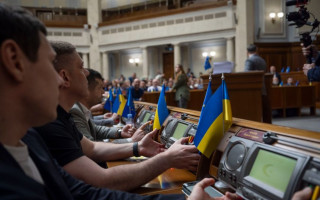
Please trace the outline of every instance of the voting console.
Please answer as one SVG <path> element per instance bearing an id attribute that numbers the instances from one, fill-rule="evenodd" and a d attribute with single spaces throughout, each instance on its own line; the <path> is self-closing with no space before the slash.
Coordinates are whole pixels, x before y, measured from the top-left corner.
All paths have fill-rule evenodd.
<path id="1" fill-rule="evenodd" d="M 226 133 L 215 151 L 209 159 L 202 155 L 195 177 L 196 180 L 200 180 L 205 177 L 213 177 L 219 183 L 206 191 L 213 195 L 218 195 L 222 194 L 226 191 L 235 192 L 244 199 L 291 199 L 295 192 L 302 189 L 307 186 L 319 189 L 320 183 L 320 133 L 290 128 L 233 118 L 233 125 Z M 198 120 L 201 112 L 167 106 L 170 114 L 163 125 L 156 140 L 162 143 L 168 148 L 177 140 L 183 137 L 193 138 L 196 133 Z M 156 108 L 156 104 L 145 103 L 141 102 L 135 102 L 138 109 L 136 120 L 136 126 L 141 126 L 143 123 L 153 119 Z M 192 181 L 183 185 L 185 194 L 192 192 L 191 191 L 196 182 Z M 181 191 L 183 183 L 180 178 L 175 182 L 175 186 L 179 185 Z M 269 140 L 270 132 L 272 133 L 273 141 Z M 165 193 L 164 190 L 159 190 L 158 193 Z M 193 144 L 193 140 L 189 140 L 189 144 Z M 148 129 L 152 130 L 152 123 Z"/>

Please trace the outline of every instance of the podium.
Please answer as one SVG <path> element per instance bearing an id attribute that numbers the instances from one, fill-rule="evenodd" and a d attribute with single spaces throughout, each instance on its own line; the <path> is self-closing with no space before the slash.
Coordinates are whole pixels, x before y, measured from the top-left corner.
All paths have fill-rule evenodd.
<path id="1" fill-rule="evenodd" d="M 264 81 L 264 71 L 251 71 L 253 72 L 248 72 L 228 73 L 224 74 L 227 87 L 231 104 L 233 117 L 235 117 L 249 120 L 261 122 L 262 120 L 263 107 L 262 106 L 262 92 Z M 212 75 L 212 79 L 211 88 L 213 92 L 219 87 L 222 81 L 221 78 L 221 74 Z M 207 88 L 209 80 L 209 75 L 204 75 L 202 76 L 204 83 L 204 88 Z"/>

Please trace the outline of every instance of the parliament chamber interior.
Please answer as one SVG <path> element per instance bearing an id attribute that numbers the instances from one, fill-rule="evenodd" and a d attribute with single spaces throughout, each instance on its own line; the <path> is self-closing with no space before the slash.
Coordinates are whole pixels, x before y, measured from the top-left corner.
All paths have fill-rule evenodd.
<path id="1" fill-rule="evenodd" d="M 97 0 L 61 1 L 21 0 L 15 1 L 1 0 L 8 4 L 21 6 L 29 10 L 44 23 L 48 31 L 48 40 L 57 41 L 66 41 L 72 43 L 83 60 L 84 67 L 96 70 L 101 73 L 105 81 L 106 93 L 115 86 L 121 88 L 134 86 L 130 78 L 137 79 L 150 87 L 159 74 L 159 87 L 165 81 L 176 83 L 175 70 L 180 63 L 188 77 L 189 97 L 186 108 L 178 107 L 179 101 L 176 97 L 177 90 L 169 86 L 165 93 L 165 101 L 169 112 L 153 139 L 168 148 L 181 137 L 190 137 L 188 145 L 196 145 L 194 139 L 199 128 L 201 112 L 207 107 L 204 102 L 209 87 L 212 94 L 219 88 L 223 80 L 226 84 L 232 112 L 232 124 L 228 130 L 223 119 L 218 126 L 223 130 L 221 137 L 216 138 L 213 151 L 208 157 L 202 154 L 196 171 L 170 168 L 153 180 L 130 192 L 143 195 L 160 194 L 184 194 L 188 196 L 197 182 L 207 177 L 215 179 L 216 183 L 206 189 L 210 196 L 219 197 L 228 192 L 236 193 L 243 199 L 291 199 L 294 193 L 310 186 L 313 192 L 311 199 L 320 199 L 320 146 L 319 121 L 315 122 L 313 131 L 272 124 L 275 118 L 287 119 L 309 117 L 319 118 L 320 100 L 320 81 L 310 80 L 303 70 L 304 64 L 308 63 L 301 46 L 303 34 L 307 32 L 312 44 L 320 51 L 320 38 L 316 33 L 319 28 L 314 27 L 315 31 L 309 31 L 315 26 L 315 18 L 320 19 L 320 1 L 280 0 L 138 0 L 125 1 Z M 156 119 L 161 111 L 158 110 L 161 93 L 157 89 L 149 92 L 145 89 L 142 96 L 134 100 L 135 115 L 132 124 L 137 128 L 149 121 L 146 132 L 151 132 Z M 247 46 L 253 43 L 257 49 L 257 54 L 266 62 L 264 70 L 247 70 L 245 64 L 248 57 Z M 296 12 L 303 7 L 313 15 L 301 24 L 289 26 L 291 22 L 302 23 L 296 19 L 288 20 L 288 13 Z M 124 160 L 108 161 L 106 165 L 110 168 L 120 165 L 144 162 L 148 157 L 131 157 Z M 93 112 L 93 115 L 101 115 L 108 110 Z M 211 125 L 206 134 L 215 134 Z M 207 57 L 211 69 L 204 67 Z M 125 123 L 127 116 L 121 116 L 119 121 Z M 275 75 L 280 76 L 282 81 L 275 82 Z M 275 66 L 275 73 L 270 70 L 270 66 Z M 121 93 L 127 98 L 128 92 Z M 289 79 L 293 79 L 293 83 L 289 84 Z M 208 113 L 215 113 L 215 108 Z M 121 76 L 126 77 L 120 81 Z"/>

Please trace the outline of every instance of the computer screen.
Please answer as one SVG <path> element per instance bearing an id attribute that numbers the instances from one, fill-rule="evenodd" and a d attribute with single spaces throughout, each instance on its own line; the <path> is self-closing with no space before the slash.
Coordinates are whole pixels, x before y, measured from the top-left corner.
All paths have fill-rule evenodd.
<path id="1" fill-rule="evenodd" d="M 141 124 L 142 124 L 146 123 L 150 118 L 151 114 L 152 113 L 146 112 L 142 121 Z"/>
<path id="2" fill-rule="evenodd" d="M 249 176 L 282 192 L 285 193 L 290 180 L 292 174 L 296 166 L 297 160 L 278 154 L 268 151 L 261 149 L 260 148 L 256 158 L 250 171 Z"/>
<path id="3" fill-rule="evenodd" d="M 173 138 L 178 139 L 182 138 L 188 126 L 188 124 L 186 124 L 178 122 L 177 126 L 176 127 L 172 136 Z"/>

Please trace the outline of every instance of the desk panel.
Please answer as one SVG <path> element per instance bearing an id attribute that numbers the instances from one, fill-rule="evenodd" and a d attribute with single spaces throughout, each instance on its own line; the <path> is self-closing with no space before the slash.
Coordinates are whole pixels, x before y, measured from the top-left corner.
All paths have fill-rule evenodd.
<path id="1" fill-rule="evenodd" d="M 137 193 L 142 195 L 161 194 L 181 194 L 182 186 L 183 183 L 188 182 L 194 181 L 196 180 L 196 176 L 192 173 L 189 171 L 181 169 L 170 168 L 160 175 L 146 184 L 132 191 L 133 193 Z M 111 162 L 107 162 L 107 164 L 109 168 L 120 165 L 138 163 L 134 161 L 109 161 Z"/>

